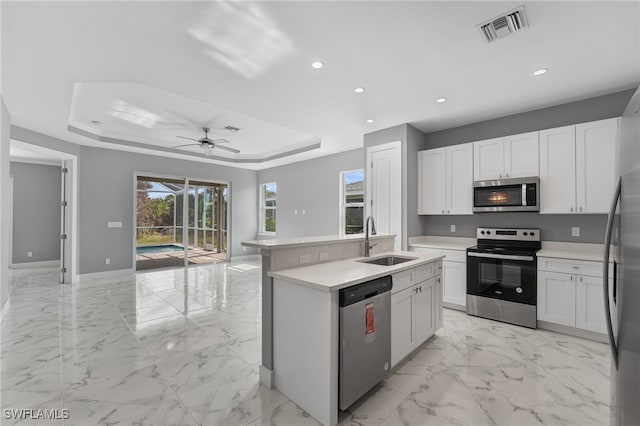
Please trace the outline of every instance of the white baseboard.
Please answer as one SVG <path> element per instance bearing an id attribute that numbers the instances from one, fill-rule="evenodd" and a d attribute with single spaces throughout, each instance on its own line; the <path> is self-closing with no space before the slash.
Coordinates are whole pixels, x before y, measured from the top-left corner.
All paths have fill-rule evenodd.
<path id="1" fill-rule="evenodd" d="M 274 388 L 274 371 L 268 368 L 261 364 L 259 368 L 259 375 L 260 383 L 264 385 L 266 387 L 270 389 Z"/>
<path id="2" fill-rule="evenodd" d="M 10 265 L 10 269 L 21 269 L 38 268 L 53 267 L 60 266 L 60 260 L 51 260 L 49 261 L 41 261 L 29 262 L 13 263 Z"/>
<path id="3" fill-rule="evenodd" d="M 587 339 L 601 342 L 606 343 L 608 342 L 608 336 L 605 334 L 576 328 L 552 323 L 545 321 L 537 320 L 537 328 L 574 336 Z"/>
<path id="4" fill-rule="evenodd" d="M 8 297 L 1 309 L 0 312 L 0 321 L 1 323 L 2 319 L 8 310 L 10 305 L 10 297 Z"/>
<path id="5" fill-rule="evenodd" d="M 234 256 L 230 258 L 231 263 L 232 262 L 247 261 L 253 261 L 258 262 L 261 260 L 261 256 L 257 254 L 252 255 Z"/>
<path id="6" fill-rule="evenodd" d="M 78 281 L 81 282 L 88 279 L 98 279 L 119 277 L 136 274 L 134 268 L 129 268 L 127 269 L 123 269 L 107 271 L 90 273 L 78 274 Z"/>

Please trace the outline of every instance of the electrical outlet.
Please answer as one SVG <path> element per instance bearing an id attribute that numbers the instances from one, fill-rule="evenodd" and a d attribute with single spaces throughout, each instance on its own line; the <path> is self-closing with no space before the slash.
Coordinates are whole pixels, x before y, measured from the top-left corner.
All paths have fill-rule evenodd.
<path id="1" fill-rule="evenodd" d="M 457 225 L 453 224 L 451 225 L 450 226 L 450 232 L 455 233 L 456 231 L 456 226 Z"/>
<path id="2" fill-rule="evenodd" d="M 106 265 L 110 265 L 111 263 L 111 259 L 109 258 L 105 258 L 105 263 Z"/>
<path id="3" fill-rule="evenodd" d="M 301 265 L 304 264 L 309 264 L 310 262 L 310 255 L 306 254 L 305 255 L 301 255 L 299 258 L 299 262 Z"/>
<path id="4" fill-rule="evenodd" d="M 329 253 L 327 252 L 320 252 L 319 255 L 319 260 L 322 261 L 327 261 L 329 258 Z"/>
<path id="5" fill-rule="evenodd" d="M 28 251 L 27 253 L 27 257 L 33 257 L 33 253 L 32 251 Z"/>
<path id="6" fill-rule="evenodd" d="M 580 237 L 580 227 L 572 227 L 571 232 L 572 237 Z"/>

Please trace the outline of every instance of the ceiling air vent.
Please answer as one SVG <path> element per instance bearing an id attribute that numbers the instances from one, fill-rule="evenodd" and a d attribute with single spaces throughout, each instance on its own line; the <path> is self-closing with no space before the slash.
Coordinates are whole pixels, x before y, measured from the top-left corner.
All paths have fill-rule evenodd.
<path id="1" fill-rule="evenodd" d="M 512 33 L 519 31 L 528 26 L 528 23 L 523 4 L 515 9 L 504 14 L 500 15 L 477 26 L 484 41 L 490 43 L 500 38 L 506 37 Z"/>

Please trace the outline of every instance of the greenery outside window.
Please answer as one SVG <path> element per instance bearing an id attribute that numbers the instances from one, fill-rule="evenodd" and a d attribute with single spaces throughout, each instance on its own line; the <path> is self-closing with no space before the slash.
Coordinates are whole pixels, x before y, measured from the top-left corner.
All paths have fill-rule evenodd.
<path id="1" fill-rule="evenodd" d="M 363 233 L 364 227 L 364 172 L 362 168 L 357 170 L 346 171 L 340 172 L 340 234 L 358 234 Z"/>
<path id="2" fill-rule="evenodd" d="M 276 233 L 276 206 L 277 184 L 276 182 L 261 184 L 260 187 L 260 201 L 261 209 L 260 220 L 261 224 L 260 228 L 260 232 L 265 233 Z"/>

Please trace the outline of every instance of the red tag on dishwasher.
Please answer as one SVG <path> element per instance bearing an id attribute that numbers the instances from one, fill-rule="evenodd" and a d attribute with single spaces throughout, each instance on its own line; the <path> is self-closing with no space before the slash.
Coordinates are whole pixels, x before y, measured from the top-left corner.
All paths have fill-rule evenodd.
<path id="1" fill-rule="evenodd" d="M 374 321 L 374 305 L 373 303 L 370 303 L 366 304 L 366 334 L 370 334 L 375 332 Z"/>

